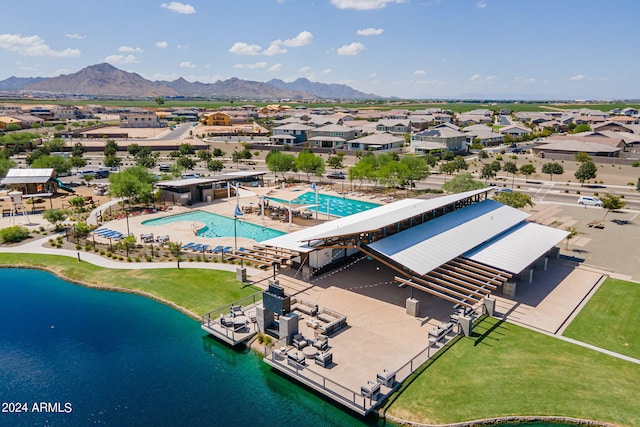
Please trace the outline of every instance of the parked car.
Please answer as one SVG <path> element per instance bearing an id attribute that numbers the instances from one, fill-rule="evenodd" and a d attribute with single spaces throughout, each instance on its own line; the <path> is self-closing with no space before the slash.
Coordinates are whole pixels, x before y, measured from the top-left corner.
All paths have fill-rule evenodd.
<path id="1" fill-rule="evenodd" d="M 580 198 L 579 196 L 578 204 L 588 206 L 599 206 L 599 207 L 603 206 L 603 202 L 598 198 L 597 197 L 585 196 L 581 196 Z"/>
<path id="2" fill-rule="evenodd" d="M 327 178 L 336 179 L 344 179 L 346 178 L 344 174 L 341 172 L 335 172 L 327 175 Z"/>
<path id="3" fill-rule="evenodd" d="M 159 171 L 162 172 L 170 172 L 170 165 L 166 164 L 161 164 L 159 167 Z"/>
<path id="4" fill-rule="evenodd" d="M 513 192 L 512 189 L 505 187 L 499 187 L 501 188 L 497 188 L 494 192 L 494 194 L 505 193 L 511 193 Z"/>
<path id="5" fill-rule="evenodd" d="M 198 173 L 185 173 L 181 175 L 182 180 L 183 179 L 187 179 L 200 178 L 200 174 Z"/>

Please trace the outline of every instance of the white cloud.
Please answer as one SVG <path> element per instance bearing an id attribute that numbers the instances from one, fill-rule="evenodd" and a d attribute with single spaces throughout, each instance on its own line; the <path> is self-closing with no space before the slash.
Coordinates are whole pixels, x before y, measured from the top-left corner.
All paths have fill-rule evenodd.
<path id="1" fill-rule="evenodd" d="M 471 76 L 470 81 L 477 81 L 481 78 L 480 74 L 475 74 Z"/>
<path id="2" fill-rule="evenodd" d="M 337 50 L 338 55 L 343 55 L 353 56 L 357 55 L 364 50 L 365 50 L 365 45 L 361 43 L 357 42 L 350 43 L 352 44 L 342 46 L 339 48 Z"/>
<path id="3" fill-rule="evenodd" d="M 490 76 L 487 76 L 486 75 L 485 80 L 489 81 L 493 80 L 497 78 L 497 76 L 493 75 L 488 75 Z"/>
<path id="4" fill-rule="evenodd" d="M 298 69 L 298 71 L 302 73 L 306 73 L 310 71 L 311 69 L 311 67 L 309 66 L 304 66 Z"/>
<path id="5" fill-rule="evenodd" d="M 125 64 L 137 63 L 139 62 L 137 58 L 133 55 L 130 54 L 125 56 L 123 55 L 110 55 L 106 57 L 103 61 L 103 62 L 107 62 L 113 64 L 120 64 L 118 65 Z"/>
<path id="6" fill-rule="evenodd" d="M 49 46 L 45 44 L 43 39 L 36 35 L 32 36 L 24 37 L 18 34 L 0 34 L 0 48 L 11 52 L 15 52 L 23 56 L 40 57 L 59 57 L 64 58 L 77 57 L 81 55 L 80 49 L 70 49 L 70 48 L 60 51 L 53 50 Z"/>
<path id="7" fill-rule="evenodd" d="M 576 81 L 583 80 L 587 79 L 587 76 L 582 74 L 577 74 L 579 75 L 575 75 L 570 78 L 571 81 Z"/>
<path id="8" fill-rule="evenodd" d="M 229 50 L 229 52 L 234 54 L 241 55 L 255 55 L 259 53 L 262 49 L 262 47 L 258 45 L 250 45 L 246 43 L 242 42 L 236 42 Z"/>
<path id="9" fill-rule="evenodd" d="M 235 63 L 234 68 L 243 69 L 255 69 L 266 68 L 268 64 L 266 63 L 268 62 L 255 62 L 257 63 L 249 64 L 236 64 Z"/>
<path id="10" fill-rule="evenodd" d="M 282 64 L 280 63 L 278 63 L 268 68 L 268 71 L 273 72 L 277 72 L 281 71 L 282 67 Z"/>
<path id="11" fill-rule="evenodd" d="M 416 75 L 425 75 L 426 73 L 426 71 L 424 70 L 415 70 L 414 73 Z"/>
<path id="12" fill-rule="evenodd" d="M 180 63 L 179 66 L 183 68 L 196 68 L 196 65 L 189 61 L 184 61 Z"/>
<path id="13" fill-rule="evenodd" d="M 71 34 L 65 34 L 65 37 L 72 39 L 77 39 L 77 40 L 86 38 L 87 37 L 79 34 L 73 33 L 69 33 Z"/>
<path id="14" fill-rule="evenodd" d="M 169 3 L 161 3 L 161 7 L 169 10 L 176 13 L 183 14 L 193 14 L 197 12 L 194 7 L 190 5 L 177 2 L 171 2 Z"/>
<path id="15" fill-rule="evenodd" d="M 156 47 L 161 48 L 167 48 L 168 46 L 168 42 L 166 41 L 159 41 L 155 43 Z"/>
<path id="16" fill-rule="evenodd" d="M 477 8 L 481 8 L 479 9 L 486 8 L 487 5 L 485 1 L 482 0 L 477 2 L 473 5 Z"/>
<path id="17" fill-rule="evenodd" d="M 322 74 L 330 74 L 334 71 L 330 68 L 328 68 L 324 70 L 323 69 Z"/>
<path id="18" fill-rule="evenodd" d="M 535 83 L 537 80 L 535 78 L 531 77 L 516 77 L 515 80 L 516 82 L 523 83 Z"/>
<path id="19" fill-rule="evenodd" d="M 306 46 L 310 44 L 313 40 L 313 36 L 311 32 L 307 31 L 301 31 L 296 37 L 282 41 L 281 44 L 288 47 L 297 47 Z M 271 43 L 276 43 L 275 41 Z"/>
<path id="20" fill-rule="evenodd" d="M 265 55 L 270 56 L 287 53 L 287 49 L 282 48 L 280 43 L 275 43 L 275 42 L 270 44 L 270 45 L 267 49 L 262 52 Z"/>
<path id="21" fill-rule="evenodd" d="M 142 49 L 138 47 L 120 46 L 118 49 L 119 52 L 138 52 L 136 53 L 143 52 L 143 50 Z"/>
<path id="22" fill-rule="evenodd" d="M 379 28 L 380 29 L 372 28 L 367 28 L 365 29 L 361 29 L 357 30 L 357 35 L 366 36 L 379 35 L 383 33 L 385 29 Z"/>
<path id="23" fill-rule="evenodd" d="M 331 0 L 332 4 L 339 9 L 345 9 L 368 10 L 384 8 L 387 4 L 391 4 L 395 3 L 397 4 L 406 2 L 406 0 Z"/>

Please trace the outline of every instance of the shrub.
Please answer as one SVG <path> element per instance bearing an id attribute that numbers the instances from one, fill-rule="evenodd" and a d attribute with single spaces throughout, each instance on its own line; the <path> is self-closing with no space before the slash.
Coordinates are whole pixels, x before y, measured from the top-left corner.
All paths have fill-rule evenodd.
<path id="1" fill-rule="evenodd" d="M 126 262 L 130 263 L 132 260 L 130 257 L 127 257 L 126 260 Z"/>
<path id="2" fill-rule="evenodd" d="M 152 262 L 153 260 L 151 256 L 146 256 L 145 260 L 148 262 Z"/>
<path id="3" fill-rule="evenodd" d="M 635 161 L 630 165 L 633 167 L 638 167 L 640 166 L 640 162 L 636 161 Z"/>
<path id="4" fill-rule="evenodd" d="M 19 242 L 27 238 L 29 234 L 28 228 L 21 226 L 11 226 L 13 227 L 8 227 L 0 230 L 0 239 L 2 243 L 14 243 Z"/>

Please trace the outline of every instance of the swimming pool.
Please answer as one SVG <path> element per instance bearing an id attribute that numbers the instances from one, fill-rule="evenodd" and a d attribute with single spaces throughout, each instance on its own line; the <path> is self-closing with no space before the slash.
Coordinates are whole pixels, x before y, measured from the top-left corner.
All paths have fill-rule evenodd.
<path id="1" fill-rule="evenodd" d="M 326 214 L 328 209 L 330 210 L 329 215 L 343 217 L 368 210 L 380 206 L 379 204 L 341 197 L 322 194 L 318 193 L 318 212 Z M 292 205 L 313 205 L 307 209 L 311 211 L 316 211 L 315 203 L 316 205 L 315 192 L 305 192 L 291 201 Z M 288 201 L 272 197 L 268 197 L 268 199 L 287 205 Z"/>
<path id="2" fill-rule="evenodd" d="M 201 237 L 213 238 L 220 237 L 234 237 L 234 219 L 219 215 L 203 211 L 196 210 L 196 211 L 143 221 L 141 225 L 152 226 L 160 226 L 178 222 L 196 222 L 203 223 L 206 225 L 198 231 L 197 235 Z M 237 237 L 252 239 L 259 242 L 280 236 L 286 233 L 273 229 L 257 225 L 237 219 L 236 228 Z"/>

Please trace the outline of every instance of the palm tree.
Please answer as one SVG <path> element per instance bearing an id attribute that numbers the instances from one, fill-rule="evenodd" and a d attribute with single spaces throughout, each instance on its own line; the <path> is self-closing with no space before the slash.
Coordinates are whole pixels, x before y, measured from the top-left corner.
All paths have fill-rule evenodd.
<path id="1" fill-rule="evenodd" d="M 181 254 L 182 244 L 181 242 L 175 242 L 171 241 L 169 242 L 168 243 L 168 248 L 170 253 L 174 256 L 175 256 L 177 263 L 177 268 L 180 269 Z"/>

